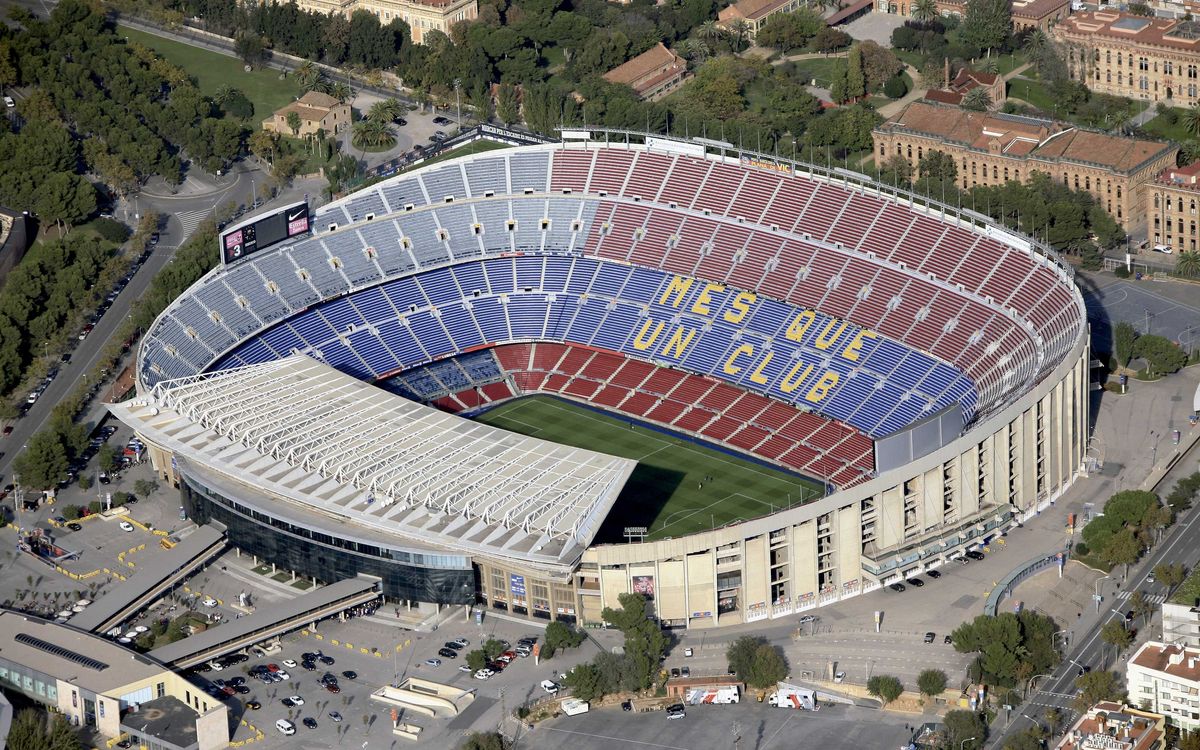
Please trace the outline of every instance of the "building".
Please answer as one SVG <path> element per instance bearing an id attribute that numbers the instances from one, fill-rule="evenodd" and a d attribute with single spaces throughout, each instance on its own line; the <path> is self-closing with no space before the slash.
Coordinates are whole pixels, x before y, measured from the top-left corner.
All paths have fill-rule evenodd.
<path id="1" fill-rule="evenodd" d="M 1113 11 L 1097 11 L 1072 15 L 1054 27 L 1052 34 L 1063 50 L 1071 77 L 1085 84 L 1090 90 L 1181 107 L 1190 107 L 1200 101 L 1200 22 L 1139 16 Z"/>
<path id="2" fill-rule="evenodd" d="M 1066 731 L 1053 750 L 1160 750 L 1164 747 L 1165 723 L 1162 715 L 1139 710 L 1114 702 L 1101 702 L 1093 706 Z"/>
<path id="3" fill-rule="evenodd" d="M 746 38 L 752 41 L 767 19 L 776 14 L 797 11 L 801 6 L 800 0 L 740 0 L 722 9 L 719 13 L 717 25 L 731 31 L 735 22 L 744 21 L 747 25 Z"/>
<path id="4" fill-rule="evenodd" d="M 331 135 L 346 129 L 351 125 L 351 109 L 349 104 L 341 102 L 332 96 L 316 91 L 309 91 L 295 101 L 277 110 L 268 118 L 263 121 L 262 126 L 264 130 L 291 136 L 305 136 L 314 134 L 321 130 Z M 300 117 L 299 131 L 293 131 L 288 122 L 288 115 L 294 112 Z"/>
<path id="5" fill-rule="evenodd" d="M 32 221 L 26 212 L 14 211 L 0 206 L 0 284 L 6 276 L 8 272 L 20 262 L 33 239 L 32 233 L 33 229 Z"/>
<path id="6" fill-rule="evenodd" d="M 950 64 L 947 57 L 944 76 L 945 87 L 941 89 L 929 89 L 924 96 L 926 100 L 955 106 L 959 106 L 967 93 L 974 89 L 981 88 L 985 90 L 991 103 L 989 110 L 999 107 L 1006 100 L 1005 82 L 1002 76 L 997 74 L 961 68 L 953 78 L 950 77 Z"/>
<path id="7" fill-rule="evenodd" d="M 478 0 L 297 0 L 300 9 L 325 15 L 335 13 L 349 18 L 356 11 L 363 10 L 374 14 L 384 26 L 395 20 L 401 20 L 408 24 L 413 43 L 422 43 L 426 34 L 431 31 L 439 31 L 448 35 L 452 25 L 458 22 L 474 20 L 478 14 Z"/>
<path id="8" fill-rule="evenodd" d="M 654 101 L 679 88 L 689 76 L 686 61 L 660 42 L 652 48 L 604 74 L 605 80 L 615 84 L 629 85 L 641 99 Z"/>
<path id="9" fill-rule="evenodd" d="M 1166 245 L 1178 252 L 1197 252 L 1200 233 L 1197 224 L 1198 215 L 1197 211 L 1200 200 L 1200 161 L 1184 167 L 1169 167 L 1160 172 L 1154 181 L 1148 184 L 1149 199 L 1148 239 L 1157 245 Z"/>
<path id="10" fill-rule="evenodd" d="M 1070 0 L 1013 0 L 1011 7 L 1013 25 L 1015 33 L 1035 28 L 1047 31 L 1062 19 L 1070 15 Z M 914 0 L 875 0 L 876 11 L 909 16 L 913 11 Z M 936 0 L 936 7 L 939 15 L 964 17 L 966 12 L 966 0 Z"/>
<path id="11" fill-rule="evenodd" d="M 1200 648 L 1200 569 L 1194 569 L 1187 579 L 1175 592 L 1173 596 L 1162 604 L 1163 642 Z"/>
<path id="12" fill-rule="evenodd" d="M 215 750 L 229 746 L 230 720 L 226 706 L 164 665 L 102 637 L 14 611 L 0 609 L 0 685 L 65 716 L 74 725 L 91 727 L 106 738 L 129 736 L 149 750 Z"/>
<path id="13" fill-rule="evenodd" d="M 1147 710 L 1163 715 L 1167 723 L 1187 732 L 1200 731 L 1200 648 L 1166 644 L 1161 642 L 1150 641 L 1142 645 L 1127 665 L 1127 688 L 1130 700 L 1137 703 Z"/>
<path id="14" fill-rule="evenodd" d="M 915 168 L 926 152 L 941 151 L 952 156 L 958 168 L 958 184 L 965 190 L 977 185 L 1001 185 L 1011 180 L 1026 180 L 1037 170 L 1073 188 L 1090 192 L 1109 213 L 1128 229 L 1145 225 L 1147 217 L 1147 185 L 1164 169 L 1175 162 L 1178 147 L 1170 143 L 1113 136 L 1046 119 L 995 113 L 980 113 L 932 102 L 915 102 L 876 128 L 873 134 L 877 161 L 881 162 L 900 154 Z"/>

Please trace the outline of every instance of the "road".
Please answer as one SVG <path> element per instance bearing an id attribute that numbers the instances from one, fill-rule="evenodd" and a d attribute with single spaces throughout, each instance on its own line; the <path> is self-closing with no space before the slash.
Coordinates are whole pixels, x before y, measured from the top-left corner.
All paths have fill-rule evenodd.
<path id="1" fill-rule="evenodd" d="M 1113 649 L 1100 638 L 1100 631 L 1106 623 L 1124 616 L 1129 598 L 1135 590 L 1154 588 L 1145 584 L 1146 576 L 1160 563 L 1181 563 L 1190 570 L 1200 561 L 1200 509 L 1194 508 L 1187 512 L 1166 537 L 1140 563 L 1133 567 L 1115 592 L 1101 588 L 1105 598 L 1099 605 L 1100 615 L 1091 628 L 1081 633 L 1066 655 L 1066 660 L 1047 678 L 1038 682 L 1038 690 L 1029 701 L 1014 709 L 1008 727 L 995 734 L 990 746 L 999 749 L 1008 738 L 1029 728 L 1032 722 L 1041 722 L 1047 710 L 1053 707 L 1065 716 L 1074 716 L 1072 702 L 1075 696 L 1075 682 L 1080 668 L 1112 669 L 1118 672 L 1123 683 L 1126 657 L 1134 652 L 1139 643 L 1162 634 L 1160 629 L 1152 634 L 1148 623 L 1142 626 L 1143 635 L 1114 664 L 1111 658 Z M 1194 458 L 1184 455 L 1160 487 L 1169 489 L 1180 478 L 1195 470 Z"/>

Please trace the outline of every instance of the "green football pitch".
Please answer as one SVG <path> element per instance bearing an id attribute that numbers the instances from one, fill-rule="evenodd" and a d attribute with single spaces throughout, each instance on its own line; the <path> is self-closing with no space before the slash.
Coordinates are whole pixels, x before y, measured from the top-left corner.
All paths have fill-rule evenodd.
<path id="1" fill-rule="evenodd" d="M 554 442 L 638 460 L 638 465 L 598 534 L 597 542 L 622 542 L 624 527 L 647 526 L 649 539 L 676 537 L 761 516 L 823 496 L 824 484 L 763 466 L 692 441 L 638 425 L 631 428 L 631 422 L 551 396 L 531 396 L 504 404 L 475 417 L 479 422 Z"/>

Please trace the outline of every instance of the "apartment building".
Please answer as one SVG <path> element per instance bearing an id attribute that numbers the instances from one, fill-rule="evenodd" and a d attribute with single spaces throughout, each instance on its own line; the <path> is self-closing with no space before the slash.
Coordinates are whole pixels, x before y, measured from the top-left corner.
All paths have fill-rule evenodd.
<path id="1" fill-rule="evenodd" d="M 1130 700 L 1148 710 L 1163 715 L 1167 723 L 1189 732 L 1200 731 L 1200 648 L 1151 641 L 1142 645 L 1127 666 L 1127 687 Z"/>
<path id="2" fill-rule="evenodd" d="M 1096 704 L 1085 713 L 1066 732 L 1053 750 L 1159 750 L 1164 745 L 1165 723 L 1163 715 L 1135 709 L 1115 702 L 1101 702 Z"/>

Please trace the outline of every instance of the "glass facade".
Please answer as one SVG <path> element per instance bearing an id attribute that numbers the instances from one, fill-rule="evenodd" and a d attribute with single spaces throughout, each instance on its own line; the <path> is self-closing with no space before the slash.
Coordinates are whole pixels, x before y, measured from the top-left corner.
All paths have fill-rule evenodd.
<path id="1" fill-rule="evenodd" d="M 226 526 L 229 542 L 244 552 L 306 577 L 325 583 L 352 578 L 360 573 L 382 578 L 382 593 L 390 599 L 445 604 L 469 604 L 475 601 L 474 570 L 467 556 L 404 549 L 345 537 L 337 537 L 319 529 L 312 529 L 268 513 L 208 487 L 198 478 L 183 474 L 181 478 L 182 503 L 190 517 L 200 524 L 215 520 Z"/>
<path id="2" fill-rule="evenodd" d="M 29 698 L 46 705 L 57 706 L 58 699 L 57 690 L 57 680 L 51 676 L 0 657 L 0 687 L 22 693 Z"/>

